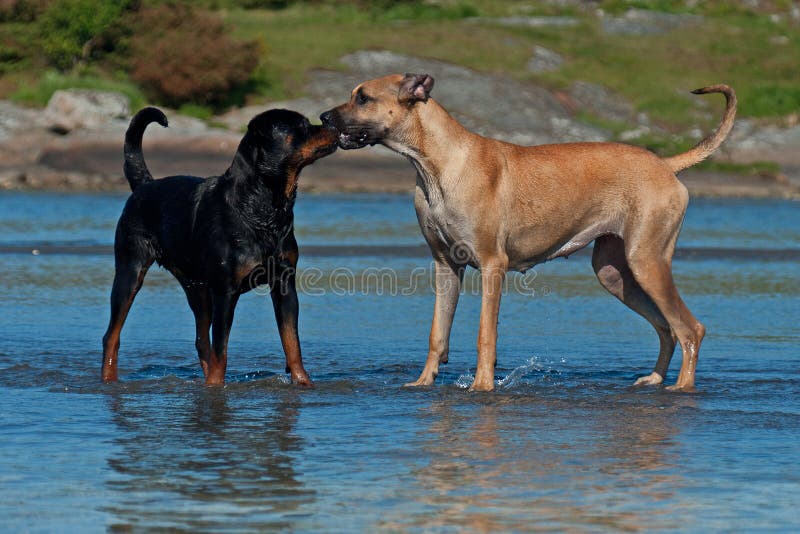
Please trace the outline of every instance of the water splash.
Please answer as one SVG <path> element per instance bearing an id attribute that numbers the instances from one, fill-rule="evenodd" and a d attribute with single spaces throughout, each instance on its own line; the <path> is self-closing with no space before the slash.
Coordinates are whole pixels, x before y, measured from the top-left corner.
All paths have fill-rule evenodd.
<path id="1" fill-rule="evenodd" d="M 456 387 L 461 389 L 465 389 L 469 388 L 474 380 L 474 374 L 468 372 L 459 376 L 455 383 Z"/>
<path id="2" fill-rule="evenodd" d="M 561 357 L 556 361 L 532 356 L 524 364 L 513 369 L 507 376 L 495 380 L 495 387 L 499 389 L 510 389 L 522 385 L 528 385 L 533 382 L 540 383 L 554 383 L 554 378 L 561 378 L 561 371 L 558 366 L 567 362 L 566 358 Z M 463 389 L 469 388 L 474 379 L 474 374 L 470 371 L 459 376 L 455 383 L 456 387 Z"/>

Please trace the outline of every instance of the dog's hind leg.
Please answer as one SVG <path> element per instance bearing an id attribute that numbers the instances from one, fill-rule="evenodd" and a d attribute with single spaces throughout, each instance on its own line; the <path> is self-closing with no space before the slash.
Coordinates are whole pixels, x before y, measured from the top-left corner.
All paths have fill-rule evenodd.
<path id="1" fill-rule="evenodd" d="M 689 390 L 693 389 L 700 345 L 705 334 L 705 328 L 691 313 L 681 298 L 674 283 L 669 264 L 660 258 L 641 258 L 635 257 L 628 260 L 636 279 L 662 312 L 676 336 L 681 345 L 683 356 L 683 360 L 678 379 L 675 385 L 667 389 L 673 390 Z"/>
<path id="2" fill-rule="evenodd" d="M 116 267 L 110 302 L 111 311 L 109 324 L 103 339 L 102 381 L 113 382 L 118 379 L 117 365 L 121 331 L 135 297 L 142 285 L 145 276 L 154 259 L 139 257 L 132 258 L 128 255 L 118 251 L 115 259 Z"/>
<path id="3" fill-rule="evenodd" d="M 233 322 L 235 308 L 239 298 L 239 294 L 230 290 L 223 290 L 213 292 L 212 305 L 212 350 L 210 355 L 206 380 L 206 385 L 220 385 L 224 383 L 225 374 L 227 363 L 227 348 L 230 330 Z"/>
<path id="4" fill-rule="evenodd" d="M 634 311 L 646 319 L 654 328 L 659 336 L 660 348 L 658 359 L 653 372 L 649 375 L 640 377 L 634 385 L 656 385 L 663 382 L 676 346 L 676 340 L 666 319 L 652 300 L 636 281 L 629 267 L 625 256 L 624 243 L 621 238 L 613 235 L 606 235 L 598 238 L 595 242 L 592 260 L 592 265 L 599 281 L 607 290 Z"/>
<path id="5" fill-rule="evenodd" d="M 678 235 L 688 202 L 688 195 L 682 185 L 677 194 L 660 196 L 663 203 L 650 213 L 646 213 L 643 221 L 631 228 L 625 243 L 626 258 L 635 279 L 655 304 L 666 320 L 681 345 L 683 356 L 681 368 L 676 384 L 667 389 L 674 390 L 693 390 L 700 346 L 705 334 L 705 328 L 692 314 L 680 296 L 673 280 L 671 269 L 671 261 Z"/>
<path id="6" fill-rule="evenodd" d="M 209 291 L 206 286 L 188 287 L 184 286 L 184 290 L 186 294 L 189 305 L 194 315 L 196 326 L 196 337 L 195 344 L 198 356 L 203 372 L 205 378 L 207 378 L 209 362 L 211 355 L 211 344 L 209 332 L 211 324 L 211 315 L 212 311 L 211 302 L 211 296 Z"/>

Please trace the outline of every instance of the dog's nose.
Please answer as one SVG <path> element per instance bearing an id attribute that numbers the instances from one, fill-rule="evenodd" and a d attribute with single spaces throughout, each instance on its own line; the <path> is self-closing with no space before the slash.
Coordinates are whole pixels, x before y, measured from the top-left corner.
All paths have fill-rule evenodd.
<path id="1" fill-rule="evenodd" d="M 329 126 L 333 117 L 332 111 L 327 111 L 323 113 L 319 117 L 323 125 L 328 126 Z"/>

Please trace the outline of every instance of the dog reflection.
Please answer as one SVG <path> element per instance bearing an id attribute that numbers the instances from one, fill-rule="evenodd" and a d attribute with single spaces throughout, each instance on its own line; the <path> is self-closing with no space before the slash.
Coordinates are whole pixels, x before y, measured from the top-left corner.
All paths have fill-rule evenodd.
<path id="1" fill-rule="evenodd" d="M 167 401 L 160 395 L 114 393 L 109 400 L 114 423 L 118 428 L 116 443 L 121 451 L 108 462 L 118 477 L 107 484 L 116 498 L 108 511 L 117 518 L 119 528 L 136 528 L 220 530 L 229 527 L 232 519 L 245 530 L 265 531 L 290 528 L 292 523 L 278 518 L 303 508 L 315 500 L 315 492 L 298 481 L 292 458 L 302 449 L 302 441 L 293 433 L 301 400 L 297 398 L 284 398 L 275 403 L 259 399 L 264 393 L 212 388 L 203 388 Z"/>
<path id="2" fill-rule="evenodd" d="M 574 400 L 543 400 L 525 396 L 482 399 L 477 405 L 446 399 L 434 401 L 419 415 L 421 447 L 427 454 L 428 464 L 414 472 L 416 483 L 409 494 L 423 496 L 425 506 L 434 510 L 425 516 L 393 517 L 388 528 L 457 528 L 485 532 L 531 530 L 530 516 L 538 517 L 540 527 L 555 529 L 631 529 L 667 527 L 669 523 L 659 524 L 650 512 L 666 505 L 681 485 L 678 454 L 680 427 L 679 411 L 694 399 L 669 400 L 672 405 L 662 409 L 657 405 L 618 399 L 606 405 L 576 408 Z"/>

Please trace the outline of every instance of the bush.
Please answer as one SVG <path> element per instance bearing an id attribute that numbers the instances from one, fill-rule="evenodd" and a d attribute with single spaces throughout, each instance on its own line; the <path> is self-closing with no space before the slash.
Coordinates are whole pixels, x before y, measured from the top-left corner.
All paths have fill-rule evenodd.
<path id="1" fill-rule="evenodd" d="M 46 0 L 0 0 L 0 22 L 30 22 L 36 19 L 44 10 L 46 4 Z"/>
<path id="2" fill-rule="evenodd" d="M 258 43 L 238 41 L 232 38 L 221 20 L 210 12 L 195 10 L 185 4 L 167 4 L 144 9 L 139 13 L 130 45 L 132 60 L 131 77 L 156 100 L 175 107 L 188 102 L 205 105 L 218 106 L 226 102 L 229 94 L 247 83 L 258 64 L 260 52 Z"/>
<path id="3" fill-rule="evenodd" d="M 70 69 L 78 60 L 88 57 L 91 47 L 92 40 L 100 38 L 103 32 L 120 21 L 123 14 L 131 2 L 122 0 L 57 0 L 48 6 L 38 20 L 42 49 L 48 60 L 56 67 L 62 70 Z"/>
<path id="4" fill-rule="evenodd" d="M 293 4 L 295 0 L 205 0 L 200 2 L 204 7 L 216 10 L 221 9 L 239 8 L 248 9 L 284 9 Z"/>

